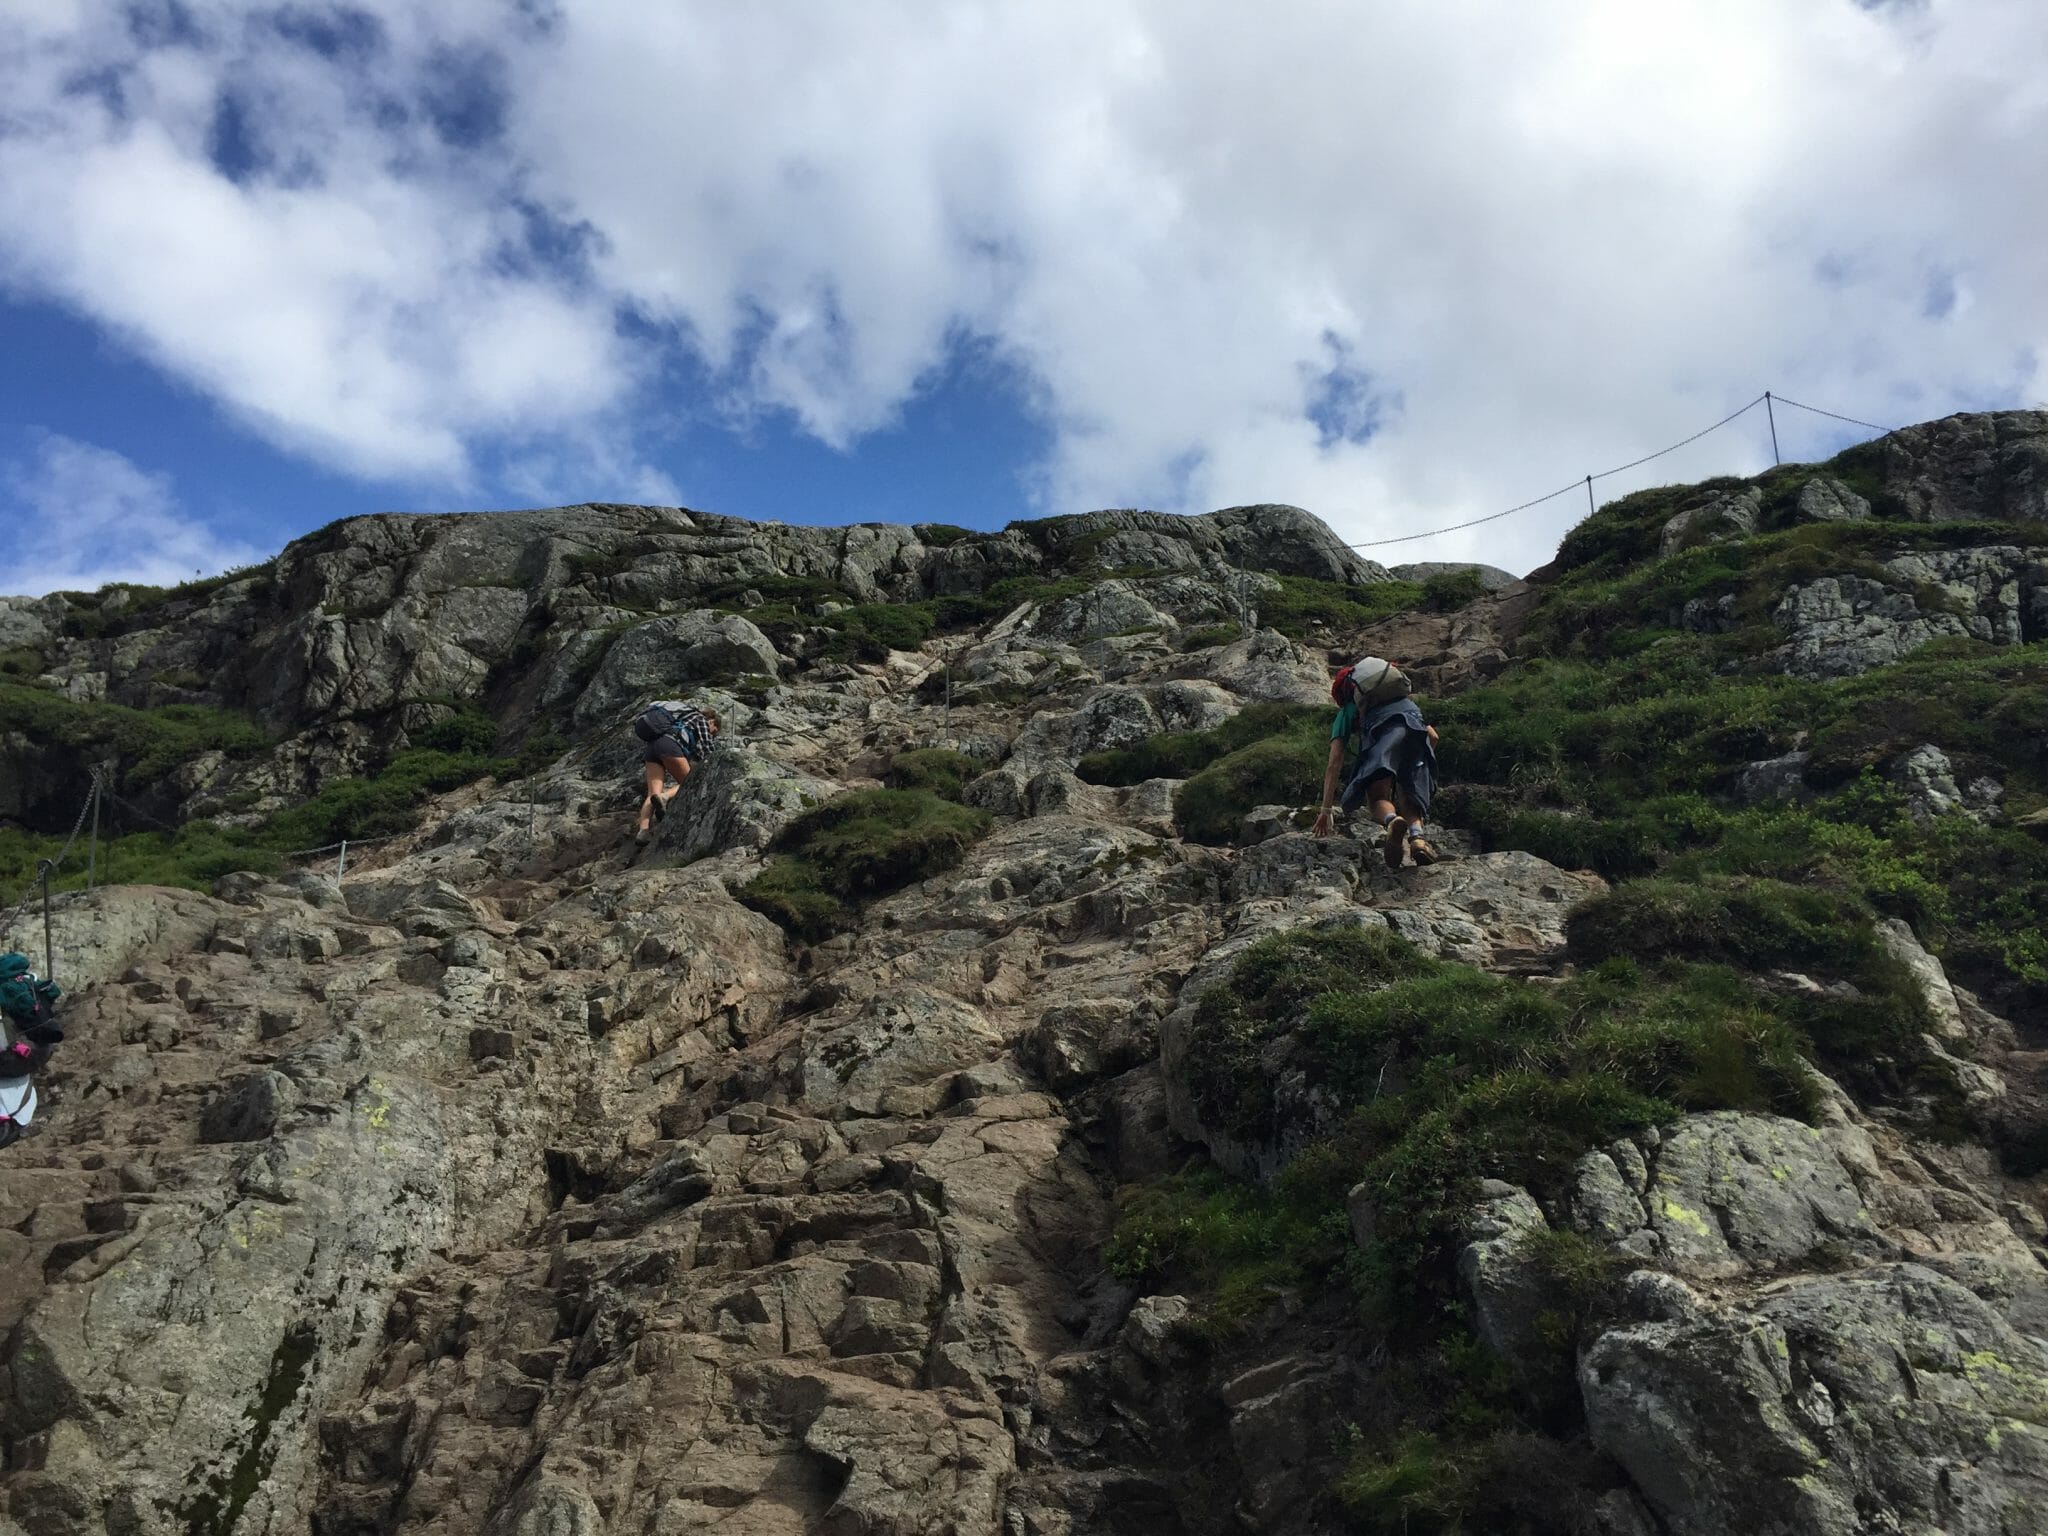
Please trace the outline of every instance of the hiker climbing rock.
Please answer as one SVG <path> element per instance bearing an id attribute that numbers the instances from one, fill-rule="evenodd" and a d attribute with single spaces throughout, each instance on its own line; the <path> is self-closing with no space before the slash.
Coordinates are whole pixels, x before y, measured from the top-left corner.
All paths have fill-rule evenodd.
<path id="1" fill-rule="evenodd" d="M 37 977 L 24 954 L 11 952 L 0 954 L 0 1149 L 21 1138 L 36 1112 L 38 1101 L 32 1078 L 65 1036 L 54 1012 L 60 989 L 55 982 Z"/>
<path id="2" fill-rule="evenodd" d="M 646 791 L 639 813 L 636 841 L 644 845 L 650 840 L 652 819 L 665 816 L 668 804 L 680 790 L 694 763 L 703 761 L 714 750 L 721 725 L 719 714 L 679 701 L 659 701 L 649 705 L 633 722 L 633 732 L 642 746 Z"/>
<path id="3" fill-rule="evenodd" d="M 1427 840 L 1422 829 L 1436 783 L 1435 728 L 1427 724 L 1411 695 L 1411 684 L 1395 663 L 1370 655 L 1339 671 L 1332 683 L 1332 698 L 1339 706 L 1333 725 L 1320 811 L 1313 830 L 1318 837 L 1332 834 L 1332 810 L 1348 744 L 1355 744 L 1358 759 L 1340 801 L 1347 814 L 1368 803 L 1373 820 L 1384 829 L 1383 852 L 1389 868 L 1399 869 L 1407 855 L 1418 865 L 1434 864 L 1441 856 Z"/>

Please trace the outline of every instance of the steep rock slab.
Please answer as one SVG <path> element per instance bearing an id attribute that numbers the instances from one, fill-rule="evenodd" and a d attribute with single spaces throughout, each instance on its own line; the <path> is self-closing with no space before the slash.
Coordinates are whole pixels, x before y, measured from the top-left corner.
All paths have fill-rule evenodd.
<path id="1" fill-rule="evenodd" d="M 10 1440 L 36 1436 L 43 1446 L 41 1465 L 9 1482 L 9 1508 L 29 1525 L 63 1510 L 66 1530 L 160 1530 L 175 1522 L 197 1529 L 290 1530 L 301 1527 L 310 1469 L 306 1427 L 313 1406 L 349 1378 L 382 1309 L 381 1290 L 393 1272 L 411 1268 L 449 1228 L 446 1148 L 432 1099 L 404 1080 L 372 1075 L 334 1104 L 331 1116 L 301 1122 L 235 1168 L 224 1205 L 208 1199 L 159 1207 L 142 1227 L 63 1272 L 10 1336 L 0 1386 Z"/>

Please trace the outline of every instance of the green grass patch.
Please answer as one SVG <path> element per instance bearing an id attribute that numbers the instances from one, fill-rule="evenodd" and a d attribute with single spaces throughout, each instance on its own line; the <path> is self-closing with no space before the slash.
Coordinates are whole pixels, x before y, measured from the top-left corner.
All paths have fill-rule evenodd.
<path id="1" fill-rule="evenodd" d="M 1408 1428 L 1360 1447 L 1337 1483 L 1337 1498 L 1363 1536 L 1456 1536 L 1460 1533 L 1511 1532 L 1521 1536 L 1579 1536 L 1593 1528 L 1594 1499 L 1617 1479 L 1584 1443 L 1564 1442 L 1520 1428 L 1505 1428 L 1467 1439 L 1448 1432 Z"/>
<path id="2" fill-rule="evenodd" d="M 36 678 L 47 669 L 47 659 L 39 649 L 27 645 L 0 649 L 0 681 L 24 681 Z"/>
<path id="3" fill-rule="evenodd" d="M 1262 803 L 1300 806 L 1319 802 L 1329 751 L 1329 711 L 1311 707 L 1290 709 L 1284 716 L 1260 716 L 1271 724 L 1270 733 L 1211 761 L 1181 785 L 1174 795 L 1175 817 L 1184 837 L 1217 846 L 1234 841 L 1245 812 Z"/>
<path id="4" fill-rule="evenodd" d="M 75 701 L 46 687 L 0 681 L 0 731 L 19 731 L 36 743 L 74 748 L 89 760 L 112 756 L 119 761 L 122 786 L 151 786 L 194 757 L 211 750 L 242 756 L 268 746 L 269 736 L 245 714 L 199 705 L 181 704 L 143 710 L 103 701 Z"/>
<path id="5" fill-rule="evenodd" d="M 376 773 L 334 781 L 309 800 L 255 827 L 229 827 L 198 819 L 173 829 L 134 830 L 137 819 L 123 807 L 109 807 L 104 814 L 97 875 L 100 883 L 161 885 L 206 890 L 221 876 L 234 871 L 277 872 L 289 852 L 349 839 L 378 837 L 411 830 L 421 805 L 431 796 L 494 774 L 502 776 L 514 766 L 498 758 L 424 750 L 401 752 Z M 0 829 L 0 890 L 8 901 L 35 881 L 38 862 L 60 852 L 63 837 Z M 53 890 L 81 889 L 86 883 L 85 845 L 81 841 L 52 885 Z"/>
<path id="6" fill-rule="evenodd" d="M 1910 979 L 1875 939 L 1867 909 L 1824 892 L 1714 885 L 1701 892 L 1644 881 L 1586 906 L 1572 925 L 1573 951 L 1586 968 L 1562 987 L 1544 988 L 1433 958 L 1383 928 L 1303 929 L 1261 940 L 1195 1005 L 1182 1060 L 1183 1085 L 1201 1118 L 1249 1147 L 1279 1147 L 1302 1130 L 1302 1104 L 1321 1103 L 1328 1135 L 1289 1168 L 1293 1192 L 1272 1199 L 1321 1199 L 1321 1217 L 1340 1218 L 1344 1192 L 1361 1181 L 1375 1193 L 1377 1245 L 1368 1259 L 1379 1289 L 1400 1310 L 1443 1303 L 1462 1220 L 1484 1176 L 1553 1191 L 1582 1152 L 1688 1112 L 1730 1108 L 1811 1118 L 1818 1108 L 1807 1062 L 1816 1055 L 1862 1061 L 1865 1079 L 1903 1107 L 1929 1093 L 1919 1036 L 1928 1020 Z M 1796 962 L 1820 980 L 1850 982 L 1855 994 L 1781 987 L 1753 973 Z"/>
<path id="7" fill-rule="evenodd" d="M 771 844 L 772 859 L 762 873 L 736 894 L 743 903 L 773 919 L 794 935 L 814 943 L 854 925 L 860 905 L 957 865 L 991 823 L 985 813 L 941 798 L 928 790 L 883 788 L 840 795 L 793 821 Z"/>
<path id="8" fill-rule="evenodd" d="M 1232 621 L 1184 631 L 1179 641 L 1178 648 L 1183 654 L 1234 643 L 1243 637 L 1242 625 Z"/>
<path id="9" fill-rule="evenodd" d="M 1260 624 L 1297 639 L 1328 639 L 1356 630 L 1422 604 L 1427 594 L 1424 584 L 1400 581 L 1353 585 L 1314 578 L 1288 575 L 1269 578 L 1256 594 L 1255 604 Z"/>
<path id="10" fill-rule="evenodd" d="M 1101 751 L 1083 756 L 1077 768 L 1077 775 L 1088 783 L 1124 787 L 1155 778 L 1185 778 L 1235 752 L 1290 731 L 1298 732 L 1326 715 L 1324 711 L 1263 702 L 1251 705 L 1217 726 L 1201 731 L 1169 733 L 1151 737 L 1129 748 Z"/>
<path id="11" fill-rule="evenodd" d="M 1487 595 L 1488 588 L 1478 572 L 1470 570 L 1455 570 L 1432 574 L 1422 582 L 1421 606 L 1436 612 L 1455 611 Z"/>
<path id="12" fill-rule="evenodd" d="M 459 706 L 452 716 L 433 723 L 412 734 L 413 748 L 456 756 L 488 757 L 496 750 L 499 733 L 497 722 L 489 715 L 472 705 Z"/>
<path id="13" fill-rule="evenodd" d="M 492 775 L 510 772 L 511 763 L 478 754 L 415 749 L 398 753 L 376 773 L 331 781 L 309 800 L 279 814 L 265 826 L 265 841 L 281 848 L 317 847 L 340 839 L 384 836 L 406 831 L 416 824 L 418 808 L 430 797 Z"/>
<path id="14" fill-rule="evenodd" d="M 924 748 L 895 754 L 884 777 L 889 787 L 906 790 L 927 790 L 943 799 L 957 801 L 966 784 L 987 771 L 991 765 L 980 758 L 948 748 Z"/>
<path id="15" fill-rule="evenodd" d="M 1432 702 L 1446 782 L 1437 813 L 1478 833 L 1487 847 L 1518 847 L 1562 865 L 1624 879 L 1662 872 L 1687 880 L 1721 876 L 1824 887 L 1911 922 L 1964 983 L 2022 1017 L 2048 1018 L 2048 946 L 2032 913 L 2048 908 L 2048 847 L 2014 829 L 1953 815 L 1926 827 L 1913 821 L 1882 771 L 1907 749 L 1931 741 L 1949 753 L 1961 782 L 1986 773 L 2005 784 L 2008 804 L 2021 809 L 2048 799 L 2048 646 L 1940 645 L 1856 678 L 1819 682 L 1779 676 L 1727 676 L 1719 671 L 1711 641 L 1672 635 L 1624 657 L 1592 661 L 1535 660 L 1462 695 Z M 1805 743 L 1807 802 L 1739 807 L 1729 797 L 1744 762 L 1784 754 Z"/>
<path id="16" fill-rule="evenodd" d="M 1211 1167 L 1197 1165 L 1154 1183 L 1130 1187 L 1120 1193 L 1117 1225 L 1104 1257 L 1110 1272 L 1130 1285 L 1148 1289 L 1169 1283 L 1193 1289 L 1203 1300 L 1197 1327 L 1212 1336 L 1227 1334 L 1266 1306 L 1274 1292 L 1295 1289 L 1333 1271 L 1343 1258 L 1350 1236 L 1341 1215 L 1308 1181 L 1283 1177 L 1270 1192 L 1228 1179 Z"/>

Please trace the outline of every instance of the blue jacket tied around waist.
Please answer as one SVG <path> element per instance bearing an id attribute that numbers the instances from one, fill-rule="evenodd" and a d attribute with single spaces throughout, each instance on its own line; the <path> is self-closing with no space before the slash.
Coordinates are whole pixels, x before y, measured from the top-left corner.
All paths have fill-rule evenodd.
<path id="1" fill-rule="evenodd" d="M 1437 779 L 1437 763 L 1421 711 L 1412 699 L 1404 698 L 1370 709 L 1356 723 L 1357 762 L 1339 802 L 1348 813 L 1356 810 L 1366 800 L 1366 786 L 1374 779 L 1391 775 L 1423 814 L 1428 813 Z"/>

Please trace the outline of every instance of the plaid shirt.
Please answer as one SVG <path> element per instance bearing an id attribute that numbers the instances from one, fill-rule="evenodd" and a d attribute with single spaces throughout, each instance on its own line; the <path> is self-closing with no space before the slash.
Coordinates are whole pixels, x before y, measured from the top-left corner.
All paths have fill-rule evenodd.
<path id="1" fill-rule="evenodd" d="M 702 761 L 716 749 L 717 737 L 704 713 L 695 706 L 683 701 L 657 701 L 654 706 L 667 711 L 674 722 L 670 733 L 683 745 L 686 757 L 693 762 Z"/>

